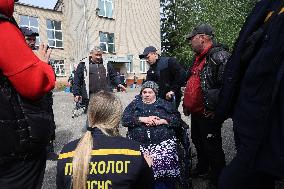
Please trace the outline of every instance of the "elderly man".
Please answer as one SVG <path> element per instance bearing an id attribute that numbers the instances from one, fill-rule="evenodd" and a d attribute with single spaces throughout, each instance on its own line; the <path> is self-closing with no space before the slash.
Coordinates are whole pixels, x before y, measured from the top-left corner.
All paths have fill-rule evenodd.
<path id="1" fill-rule="evenodd" d="M 207 24 L 202 24 L 193 29 L 193 30 L 187 37 L 187 39 L 195 53 L 194 62 L 190 70 L 186 86 L 183 105 L 185 114 L 191 114 L 191 136 L 197 152 L 197 165 L 192 174 L 193 177 L 201 177 L 207 174 L 210 168 L 209 177 L 210 181 L 207 188 L 217 188 L 217 183 L 219 175 L 225 164 L 225 156 L 222 148 L 221 127 L 222 125 L 217 122 L 214 118 L 214 111 L 218 100 L 218 96 L 222 83 L 223 69 L 230 55 L 222 46 L 213 42 L 214 34 L 213 28 Z"/>
<path id="2" fill-rule="evenodd" d="M 89 77 L 89 92 L 90 96 L 95 93 L 101 90 L 111 91 L 111 85 L 115 87 L 120 87 L 124 92 L 126 89 L 120 82 L 113 67 L 109 62 L 106 67 L 103 64 L 103 60 L 102 56 L 103 52 L 101 48 L 96 46 L 91 50 L 90 54 L 89 67 L 89 73 L 87 74 Z M 74 77 L 74 84 L 73 91 L 75 103 L 76 102 L 80 101 L 78 100 L 83 100 L 87 104 L 88 104 L 87 93 L 85 83 L 84 72 L 86 69 L 85 64 L 84 62 L 80 62 L 76 70 Z"/>
<path id="3" fill-rule="evenodd" d="M 147 63 L 151 66 L 147 72 L 146 81 L 152 81 L 156 82 L 159 86 L 159 92 L 158 96 L 163 99 L 167 100 L 171 100 L 171 99 L 174 95 L 176 98 L 176 107 L 177 109 L 179 105 L 181 100 L 181 86 L 183 85 L 185 76 L 185 72 L 181 65 L 179 64 L 175 58 L 167 57 L 162 57 L 157 53 L 157 49 L 153 46 L 149 46 L 144 49 L 143 54 L 139 55 L 140 60 L 141 59 L 146 59 Z"/>

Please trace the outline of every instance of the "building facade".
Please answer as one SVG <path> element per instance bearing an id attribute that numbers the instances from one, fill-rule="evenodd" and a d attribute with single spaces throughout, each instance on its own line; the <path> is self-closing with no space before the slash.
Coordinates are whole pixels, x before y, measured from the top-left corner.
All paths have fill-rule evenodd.
<path id="1" fill-rule="evenodd" d="M 148 66 L 145 60 L 140 60 L 138 55 L 141 54 L 146 46 L 153 45 L 160 51 L 161 46 L 160 33 L 160 1 L 156 0 L 60 0 L 58 1 L 53 10 L 46 9 L 18 3 L 15 7 L 15 18 L 20 26 L 27 26 L 34 30 L 39 32 L 39 37 L 38 41 L 48 42 L 50 46 L 53 50 L 51 59 L 59 79 L 66 79 L 77 64 L 88 59 L 90 50 L 95 46 L 101 46 L 104 51 L 104 61 L 111 62 L 118 73 L 124 73 L 130 84 L 134 74 L 135 73 L 141 81 L 145 76 Z"/>

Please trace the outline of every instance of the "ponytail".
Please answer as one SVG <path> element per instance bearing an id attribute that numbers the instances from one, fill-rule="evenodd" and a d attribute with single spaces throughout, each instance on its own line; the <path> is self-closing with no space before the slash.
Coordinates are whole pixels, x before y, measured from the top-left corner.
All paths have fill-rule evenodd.
<path id="1" fill-rule="evenodd" d="M 87 176 L 89 171 L 89 164 L 91 157 L 91 153 L 93 146 L 93 140 L 92 135 L 90 131 L 87 131 L 83 137 L 82 137 L 77 146 L 74 153 L 73 162 L 73 173 L 72 177 L 73 189 L 86 189 Z"/>

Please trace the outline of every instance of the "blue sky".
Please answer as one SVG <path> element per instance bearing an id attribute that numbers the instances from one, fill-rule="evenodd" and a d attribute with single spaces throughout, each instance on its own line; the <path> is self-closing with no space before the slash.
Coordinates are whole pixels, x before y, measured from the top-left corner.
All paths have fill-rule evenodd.
<path id="1" fill-rule="evenodd" d="M 37 6 L 47 8 L 53 9 L 57 1 L 58 0 L 20 0 L 18 1 L 24 3 Z"/>

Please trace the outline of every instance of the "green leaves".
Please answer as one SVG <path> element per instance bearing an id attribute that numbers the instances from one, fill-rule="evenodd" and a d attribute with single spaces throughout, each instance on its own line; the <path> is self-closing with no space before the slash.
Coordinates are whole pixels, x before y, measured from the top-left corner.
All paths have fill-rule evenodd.
<path id="1" fill-rule="evenodd" d="M 182 0 L 165 0 L 161 2 L 161 26 L 162 48 L 163 55 L 176 57 L 180 62 L 186 66 L 190 65 L 193 54 L 188 43 L 185 39 L 185 35 L 191 32 L 192 29 L 197 25 L 201 23 L 209 23 L 215 30 L 215 35 L 218 42 L 228 45 L 232 49 L 234 43 L 244 22 L 246 17 L 253 7 L 257 0 Z"/>

